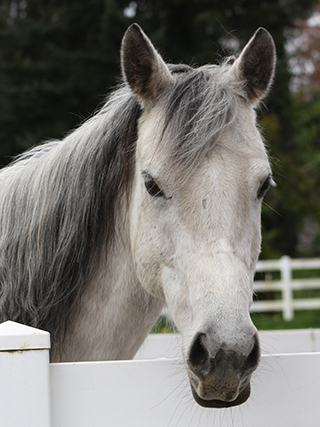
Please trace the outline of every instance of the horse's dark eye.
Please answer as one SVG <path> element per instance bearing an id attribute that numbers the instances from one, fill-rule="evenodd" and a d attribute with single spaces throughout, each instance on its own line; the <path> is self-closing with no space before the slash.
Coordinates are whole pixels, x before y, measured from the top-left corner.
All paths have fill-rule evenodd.
<path id="1" fill-rule="evenodd" d="M 152 176 L 146 173 L 143 174 L 144 179 L 144 183 L 147 190 L 150 196 L 151 195 L 153 197 L 165 197 L 165 195 L 164 193 L 153 178 Z"/>
<path id="2" fill-rule="evenodd" d="M 258 191 L 257 196 L 258 199 L 262 199 L 265 195 L 269 189 L 271 184 L 271 181 L 272 179 L 270 174 L 262 183 L 260 186 Z"/>

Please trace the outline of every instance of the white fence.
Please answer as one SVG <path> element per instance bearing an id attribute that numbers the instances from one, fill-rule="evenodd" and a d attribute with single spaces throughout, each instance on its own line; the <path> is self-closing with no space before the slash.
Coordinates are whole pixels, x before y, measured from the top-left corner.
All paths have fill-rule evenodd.
<path id="1" fill-rule="evenodd" d="M 210 427 L 320 427 L 319 391 L 320 387 L 320 330 L 261 332 L 262 349 L 266 351 L 252 381 L 252 393 L 250 399 L 241 406 L 228 409 L 209 409 L 199 407 L 193 400 L 181 359 L 164 358 L 178 355 L 180 351 L 180 335 L 149 336 L 135 360 L 127 361 L 49 364 L 49 333 L 10 322 L 0 324 L 0 427 Z M 155 361 L 154 356 L 163 358 Z"/>
<path id="2" fill-rule="evenodd" d="M 294 310 L 309 309 L 320 309 L 320 298 L 294 298 L 294 291 L 312 289 L 320 289 L 320 259 L 292 259 L 288 256 L 284 256 L 279 260 L 273 260 L 259 261 L 257 267 L 257 272 L 266 272 L 266 280 L 256 280 L 254 283 L 254 292 L 268 292 L 281 291 L 283 298 L 276 300 L 255 301 L 252 305 L 251 310 L 255 312 L 278 311 L 282 311 L 285 320 L 292 320 L 294 316 Z M 316 278 L 310 278 L 306 277 L 297 279 L 293 278 L 293 272 L 298 270 L 302 271 L 319 270 Z M 280 272 L 280 280 L 273 280 L 272 275 L 275 272 Z"/>

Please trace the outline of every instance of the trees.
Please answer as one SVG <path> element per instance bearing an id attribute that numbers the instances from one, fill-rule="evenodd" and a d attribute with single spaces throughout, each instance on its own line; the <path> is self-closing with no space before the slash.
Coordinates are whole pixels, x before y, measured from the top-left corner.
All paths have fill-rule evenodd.
<path id="1" fill-rule="evenodd" d="M 290 42 L 290 51 L 292 55 L 290 64 L 294 72 L 291 86 L 294 94 L 295 124 L 295 133 L 293 138 L 295 154 L 295 164 L 299 166 L 299 186 L 303 195 L 301 203 L 304 213 L 300 234 L 299 251 L 304 254 L 311 255 L 320 255 L 320 199 L 319 195 L 320 181 L 320 123 L 319 119 L 320 115 L 320 3 L 318 2 L 313 13 L 309 19 L 297 20 L 297 27 L 293 32 Z"/>
<path id="2" fill-rule="evenodd" d="M 293 256 L 301 252 L 301 230 L 308 228 L 305 224 L 318 223 L 315 190 L 318 181 L 317 166 L 306 168 L 317 157 L 317 105 L 306 104 L 301 108 L 290 88 L 291 76 L 286 48 L 288 37 L 296 27 L 297 19 L 303 20 L 310 15 L 318 0 L 254 0 L 227 0 L 223 2 L 214 0 L 0 0 L 0 164 L 8 163 L 9 157 L 44 139 L 60 137 L 93 112 L 101 102 L 111 87 L 115 85 L 120 74 L 119 51 L 122 35 L 131 22 L 138 22 L 169 61 L 195 64 L 214 63 L 226 55 L 233 54 L 240 50 L 259 26 L 265 26 L 272 34 L 277 45 L 278 62 L 276 78 L 272 92 L 259 112 L 261 125 L 267 139 L 274 162 L 274 172 L 278 187 L 272 190 L 266 201 L 272 208 L 264 207 L 263 223 L 264 233 L 264 256 L 276 256 L 286 253 Z"/>
<path id="3" fill-rule="evenodd" d="M 318 3 L 312 15 L 309 19 L 299 19 L 297 22 L 297 27 L 292 33 L 289 48 L 292 55 L 290 64 L 295 76 L 292 83 L 292 88 L 301 100 L 305 99 L 318 98 L 320 95 L 320 3 Z"/>
<path id="4" fill-rule="evenodd" d="M 0 145 L 1 164 L 7 163 L 9 156 L 16 154 L 30 146 L 48 138 L 60 137 L 86 117 L 101 103 L 111 84 L 115 83 L 114 76 L 119 73 L 118 60 L 119 45 L 125 24 L 118 30 L 118 24 L 123 18 L 120 12 L 112 9 L 111 2 L 98 0 L 44 0 L 13 1 L 7 0 L 1 2 L 0 43 Z"/>

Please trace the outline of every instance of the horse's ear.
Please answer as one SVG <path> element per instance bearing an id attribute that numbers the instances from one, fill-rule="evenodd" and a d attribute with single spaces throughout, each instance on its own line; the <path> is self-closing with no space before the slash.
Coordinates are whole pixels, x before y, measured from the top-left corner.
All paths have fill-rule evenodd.
<path id="1" fill-rule="evenodd" d="M 244 88 L 247 94 L 249 100 L 254 101 L 260 100 L 267 95 L 273 80 L 276 62 L 276 54 L 275 45 L 272 37 L 268 31 L 263 28 L 259 28 L 243 50 L 239 57 L 232 66 L 231 71 L 235 73 L 237 79 L 243 81 L 245 85 Z"/>
<path id="2" fill-rule="evenodd" d="M 130 86 L 133 92 L 137 94 L 144 103 L 152 101 L 166 88 L 173 82 L 172 76 L 167 66 L 139 25 L 133 23 L 128 29 L 123 37 L 121 49 L 121 63 L 123 75 L 125 79 Z"/>

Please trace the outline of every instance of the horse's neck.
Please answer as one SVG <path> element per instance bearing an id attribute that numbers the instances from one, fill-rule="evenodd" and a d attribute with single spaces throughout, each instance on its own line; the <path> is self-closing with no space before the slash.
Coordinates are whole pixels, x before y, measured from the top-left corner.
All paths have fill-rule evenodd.
<path id="1" fill-rule="evenodd" d="M 52 361 L 75 361 L 98 360 L 132 359 L 160 314 L 162 303 L 144 290 L 139 283 L 136 276 L 134 265 L 130 251 L 130 244 L 119 237 L 107 257 L 102 256 L 101 261 L 94 277 L 87 286 L 79 302 L 71 316 L 72 320 L 68 326 L 62 349 L 52 353 Z"/>

